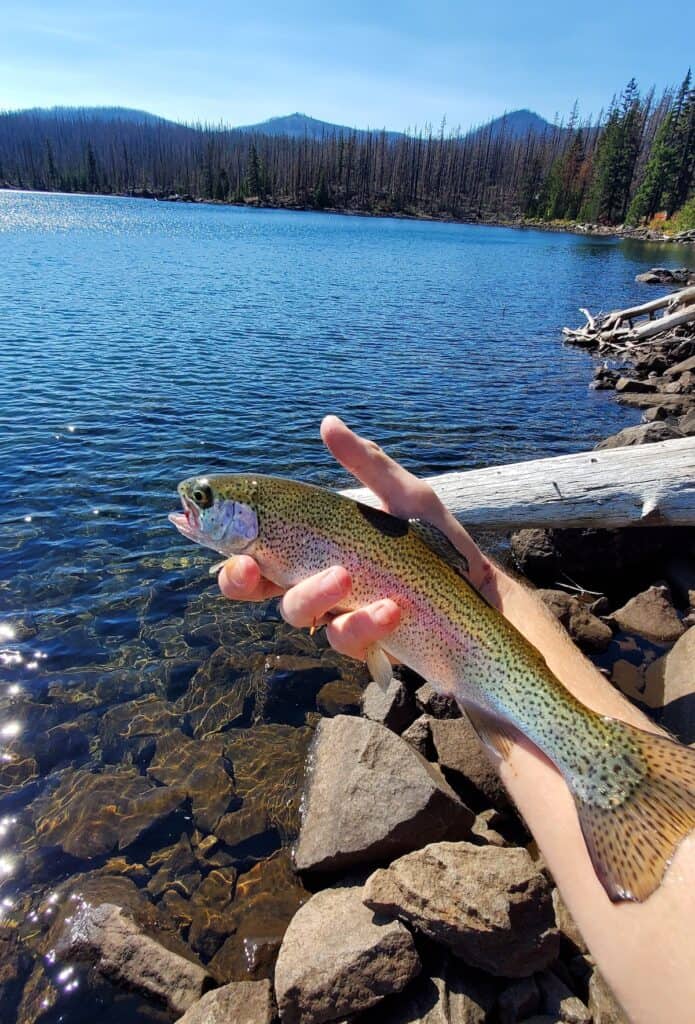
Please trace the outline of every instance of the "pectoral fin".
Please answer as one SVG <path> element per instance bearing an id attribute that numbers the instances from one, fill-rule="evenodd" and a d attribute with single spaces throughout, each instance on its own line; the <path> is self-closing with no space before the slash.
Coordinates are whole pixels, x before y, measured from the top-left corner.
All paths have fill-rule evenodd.
<path id="1" fill-rule="evenodd" d="M 510 754 L 515 738 L 511 729 L 507 729 L 505 723 L 482 711 L 466 707 L 465 711 L 471 723 L 482 743 L 490 749 L 498 756 L 504 759 Z"/>
<path id="2" fill-rule="evenodd" d="M 391 681 L 393 674 L 391 664 L 387 656 L 382 648 L 376 644 L 369 647 L 366 652 L 366 661 L 371 677 L 383 690 L 387 689 Z"/>

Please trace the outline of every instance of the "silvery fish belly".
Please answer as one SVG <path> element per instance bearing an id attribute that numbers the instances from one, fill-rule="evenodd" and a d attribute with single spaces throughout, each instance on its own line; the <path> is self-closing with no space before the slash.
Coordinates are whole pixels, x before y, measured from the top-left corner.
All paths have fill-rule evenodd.
<path id="1" fill-rule="evenodd" d="M 285 588 L 331 565 L 342 564 L 353 577 L 351 598 L 341 610 L 351 610 L 378 599 L 392 598 L 401 608 L 401 621 L 381 650 L 370 652 L 370 667 L 376 676 L 388 670 L 386 654 L 411 667 L 441 692 L 453 694 L 485 741 L 503 756 L 511 739 L 521 732 L 555 764 L 572 792 L 593 867 L 611 899 L 645 900 L 658 886 L 679 842 L 695 827 L 695 752 L 665 737 L 654 735 L 589 710 L 553 676 L 539 652 L 470 585 L 465 560 L 442 534 L 429 524 L 402 520 L 323 489 L 285 479 L 258 475 L 193 477 L 178 486 L 184 513 L 173 513 L 169 519 L 188 538 L 228 556 L 242 552 L 255 558 L 265 576 Z"/>

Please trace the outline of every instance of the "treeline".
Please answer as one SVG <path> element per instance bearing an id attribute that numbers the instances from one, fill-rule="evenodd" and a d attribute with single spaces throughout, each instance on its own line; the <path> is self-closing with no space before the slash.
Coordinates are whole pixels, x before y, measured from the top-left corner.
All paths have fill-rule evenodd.
<path id="1" fill-rule="evenodd" d="M 576 107 L 566 122 L 521 136 L 503 120 L 463 135 L 446 133 L 445 128 L 393 137 L 384 132 L 337 131 L 319 139 L 251 134 L 239 130 L 182 125 L 165 121 L 135 122 L 121 117 L 103 121 L 85 112 L 24 112 L 0 114 L 0 184 L 31 189 L 112 194 L 139 194 L 298 207 L 329 208 L 368 212 L 421 214 L 471 220 L 520 217 L 547 220 L 579 220 L 604 223 L 640 222 L 663 210 L 670 216 L 693 196 L 695 173 L 695 90 L 689 71 L 680 87 L 655 98 L 653 91 L 642 96 L 634 79 L 594 122 L 581 122 Z"/>

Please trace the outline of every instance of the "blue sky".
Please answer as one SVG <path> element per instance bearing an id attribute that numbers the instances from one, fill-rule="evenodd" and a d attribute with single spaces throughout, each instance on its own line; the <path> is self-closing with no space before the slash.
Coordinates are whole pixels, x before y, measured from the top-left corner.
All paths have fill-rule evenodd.
<path id="1" fill-rule="evenodd" d="M 447 118 L 448 128 L 465 128 L 511 109 L 528 106 L 552 121 L 556 111 L 565 116 L 577 98 L 583 115 L 596 114 L 633 74 L 644 89 L 679 83 L 695 55 L 695 2 L 671 0 L 660 8 L 645 0 L 585 0 L 576 4 L 506 0 L 489 3 L 378 0 L 338 4 L 267 0 L 258 3 L 186 2 L 47 0 L 2 0 L 0 7 L 0 109 L 60 105 L 118 105 L 142 108 L 173 119 L 243 124 L 298 110 L 319 118 L 348 125 L 399 130 Z"/>

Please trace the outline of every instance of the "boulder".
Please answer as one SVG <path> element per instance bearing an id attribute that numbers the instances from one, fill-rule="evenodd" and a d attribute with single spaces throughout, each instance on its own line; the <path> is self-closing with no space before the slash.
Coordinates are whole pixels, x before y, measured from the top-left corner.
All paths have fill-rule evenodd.
<path id="1" fill-rule="evenodd" d="M 582 650 L 589 653 L 600 652 L 606 649 L 612 639 L 612 630 L 608 625 L 591 612 L 587 606 L 576 597 L 563 591 L 548 589 L 538 589 L 537 594 L 567 630 L 572 638 Z"/>
<path id="2" fill-rule="evenodd" d="M 70 961 L 85 959 L 95 964 L 97 970 L 119 984 L 165 1002 L 171 1010 L 179 1014 L 184 1012 L 203 995 L 211 980 L 205 969 L 169 950 L 147 935 L 116 905 L 104 902 L 98 906 L 83 901 L 78 903 L 72 917 L 68 920 L 55 948 L 57 957 Z"/>
<path id="3" fill-rule="evenodd" d="M 646 690 L 650 706 L 663 708 L 658 717 L 659 723 L 672 732 L 684 743 L 695 743 L 695 673 L 693 669 L 695 665 L 695 626 L 691 626 L 678 640 L 674 646 L 667 654 L 650 665 L 646 673 Z"/>
<path id="4" fill-rule="evenodd" d="M 489 1015 L 493 1007 L 496 994 L 496 984 L 484 976 L 442 950 L 433 947 L 423 950 L 423 971 L 400 994 L 388 997 L 369 1011 L 359 1017 L 359 1024 L 483 1024 L 491 1019 Z"/>
<path id="5" fill-rule="evenodd" d="M 595 450 L 616 448 L 654 443 L 675 438 L 682 437 L 680 430 L 663 421 L 656 421 L 625 428 L 616 434 L 606 438 L 595 445 Z"/>
<path id="6" fill-rule="evenodd" d="M 410 726 L 402 732 L 401 736 L 405 740 L 419 752 L 422 756 L 428 760 L 434 760 L 436 756 L 432 739 L 431 728 L 431 718 L 427 715 L 420 715 Z"/>
<path id="7" fill-rule="evenodd" d="M 463 793 L 463 798 L 473 802 L 486 804 L 501 808 L 509 808 L 509 799 L 497 771 L 471 723 L 467 716 L 456 719 L 431 719 L 430 728 L 437 759 L 452 783 Z M 460 785 L 464 779 L 469 785 Z"/>
<path id="8" fill-rule="evenodd" d="M 653 393 L 657 390 L 655 385 L 649 382 L 623 376 L 620 376 L 615 383 L 615 391 L 620 392 L 649 393 Z"/>
<path id="9" fill-rule="evenodd" d="M 267 980 L 232 983 L 210 991 L 197 1002 L 193 1004 L 179 1020 L 179 1024 L 271 1024 L 275 1019 L 275 1010 L 271 983 Z"/>
<path id="10" fill-rule="evenodd" d="M 394 862 L 389 868 L 377 870 L 367 881 L 364 896 L 366 904 L 375 911 L 400 916 L 430 938 L 444 945 L 472 966 L 497 976 L 525 977 L 550 965 L 559 954 L 559 933 L 555 927 L 550 885 L 524 849 L 443 842 L 431 844 Z"/>
<path id="11" fill-rule="evenodd" d="M 685 629 L 671 601 L 669 590 L 663 586 L 653 586 L 634 597 L 612 614 L 611 619 L 619 628 L 628 633 L 635 633 L 655 643 L 670 643 L 676 640 L 684 633 Z"/>
<path id="12" fill-rule="evenodd" d="M 285 934 L 276 965 L 275 988 L 282 1024 L 320 1024 L 365 1010 L 379 1002 L 384 996 L 400 991 L 419 973 L 421 964 L 410 933 L 401 922 L 376 919 L 363 903 L 361 886 L 321 890 L 297 911 Z"/>
<path id="13" fill-rule="evenodd" d="M 459 718 L 462 713 L 454 698 L 440 693 L 428 682 L 424 682 L 415 692 L 416 704 L 419 710 L 436 718 Z"/>
<path id="14" fill-rule="evenodd" d="M 296 868 L 301 871 L 336 871 L 356 864 L 383 861 L 418 847 L 424 838 L 459 838 L 469 833 L 474 816 L 445 781 L 436 767 L 430 764 L 406 742 L 383 726 L 367 720 L 344 716 L 322 720 L 317 729 L 306 790 L 302 824 L 294 853 Z"/>
<path id="15" fill-rule="evenodd" d="M 377 722 L 397 733 L 401 733 L 404 729 L 412 723 L 416 715 L 414 699 L 411 693 L 402 681 L 394 677 L 385 691 L 378 683 L 372 681 L 365 689 L 362 700 L 362 714 L 370 720 Z"/>

